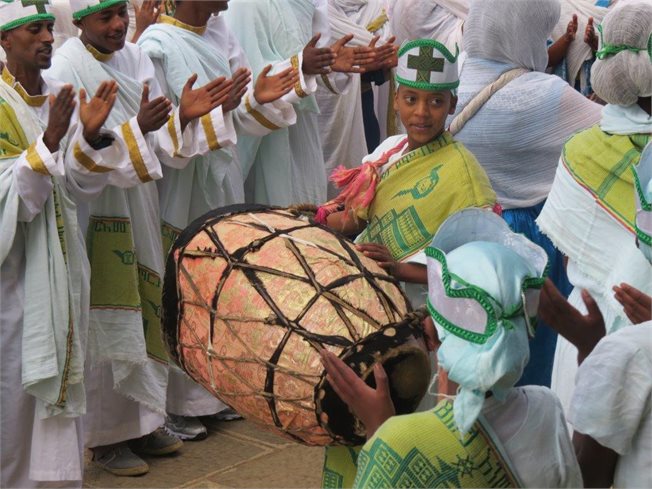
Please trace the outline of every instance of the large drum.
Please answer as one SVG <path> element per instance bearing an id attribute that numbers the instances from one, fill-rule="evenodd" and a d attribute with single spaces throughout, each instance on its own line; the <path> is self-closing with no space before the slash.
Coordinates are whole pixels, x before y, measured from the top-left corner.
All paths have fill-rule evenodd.
<path id="1" fill-rule="evenodd" d="M 309 445 L 358 444 L 364 441 L 364 429 L 327 383 L 318 348 L 326 348 L 341 356 L 368 384 L 373 385 L 373 365 L 380 361 L 388 372 L 393 400 L 399 414 L 413 411 L 426 391 L 430 376 L 430 368 L 422 337 L 421 314 L 411 312 L 408 300 L 397 283 L 374 262 L 357 252 L 351 241 L 291 211 L 258 206 L 240 205 L 212 211 L 191 224 L 176 241 L 168 258 L 164 287 L 163 330 L 170 355 L 188 375 L 245 417 L 295 440 Z"/>

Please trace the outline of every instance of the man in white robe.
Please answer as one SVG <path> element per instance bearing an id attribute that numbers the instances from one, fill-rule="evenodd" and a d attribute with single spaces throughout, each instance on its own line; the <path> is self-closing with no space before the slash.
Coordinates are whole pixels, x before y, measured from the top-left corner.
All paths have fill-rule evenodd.
<path id="1" fill-rule="evenodd" d="M 110 181 L 126 186 L 137 182 L 126 145 L 122 143 L 119 127 L 102 135 L 99 131 L 114 104 L 117 88 L 115 82 L 101 83 L 95 96 L 87 104 L 85 95 L 76 100 L 72 87 L 41 75 L 40 70 L 49 67 L 52 53 L 54 17 L 46 0 L 42 2 L 4 2 L 0 4 L 0 43 L 8 56 L 0 82 L 0 306 L 0 358 L 1 468 L 0 487 L 40 487 L 65 482 L 66 486 L 81 486 L 83 466 L 83 446 L 80 417 L 85 410 L 83 367 L 87 335 L 90 286 L 90 269 L 77 219 L 77 202 L 94 199 Z M 159 161 L 146 161 L 153 176 L 160 177 Z"/>
<path id="2" fill-rule="evenodd" d="M 356 166 L 369 152 L 368 143 L 365 138 L 365 131 L 361 93 L 362 82 L 361 77 L 353 74 L 350 87 L 345 94 L 334 93 L 326 87 L 318 87 L 316 97 L 320 112 L 318 117 L 327 176 L 339 165 L 349 168 Z M 387 17 L 381 0 L 364 1 L 338 0 L 329 0 L 328 5 L 329 27 L 334 38 L 340 38 L 353 33 L 352 45 L 367 46 L 373 43 L 376 36 L 382 37 L 384 42 L 389 39 Z M 378 106 L 387 108 L 389 91 L 382 90 L 382 94 L 377 102 Z M 374 71 L 383 65 L 377 58 L 373 66 L 366 67 L 366 71 Z M 328 198 L 334 198 L 338 191 L 329 182 Z M 391 44 L 385 54 L 388 58 L 394 53 Z"/>
<path id="3" fill-rule="evenodd" d="M 71 2 L 75 23 L 81 30 L 81 38 L 70 38 L 55 54 L 51 71 L 58 78 L 89 90 L 103 76 L 118 80 L 120 87 L 113 115 L 122 122 L 121 131 L 142 184 L 126 191 L 114 186 L 108 186 L 80 219 L 87 227 L 88 251 L 92 269 L 91 290 L 91 331 L 88 349 L 88 407 L 85 421 L 85 445 L 93 449 L 95 463 L 117 475 L 139 475 L 148 471 L 148 465 L 132 452 L 126 441 L 143 437 L 134 449 L 144 453 L 159 455 L 176 451 L 181 445 L 178 440 L 157 429 L 164 421 L 167 380 L 167 357 L 160 335 L 161 278 L 164 268 L 157 187 L 141 160 L 145 158 L 160 159 L 164 164 L 183 168 L 191 157 L 214 149 L 217 138 L 223 143 L 233 140 L 233 134 L 218 105 L 225 100 L 231 85 L 222 78 L 197 89 L 192 88 L 195 78 L 186 82 L 178 109 L 170 115 L 171 103 L 162 95 L 151 61 L 135 44 L 125 43 L 128 19 L 125 0 L 76 0 Z M 153 114 L 155 123 L 143 124 L 143 114 Z"/>
<path id="4" fill-rule="evenodd" d="M 357 72 L 355 68 L 374 59 L 370 49 L 361 47 L 347 48 L 343 45 L 351 38 L 344 38 L 331 45 L 331 40 L 326 0 L 232 0 L 225 15 L 227 23 L 239 40 L 251 64 L 255 76 L 266 66 L 273 63 L 275 73 L 291 65 L 300 68 L 300 81 L 284 99 L 294 104 L 297 115 L 297 123 L 287 129 L 278 130 L 264 137 L 256 152 L 255 160 L 246 187 L 248 201 L 285 206 L 297 203 L 323 203 L 326 199 L 327 178 L 317 117 L 319 110 L 314 95 L 319 83 L 334 92 L 341 93 L 349 89 L 351 77 L 347 72 Z M 239 149 L 242 155 L 252 150 L 241 143 Z"/>
<path id="5" fill-rule="evenodd" d="M 259 143 L 261 137 L 277 129 L 291 125 L 297 119 L 292 105 L 279 99 L 291 90 L 299 78 L 298 71 L 291 67 L 275 76 L 267 76 L 265 72 L 260 74 L 254 87 L 246 58 L 237 40 L 219 14 L 228 5 L 224 2 L 188 1 L 177 4 L 174 16 L 162 15 L 158 24 L 147 29 L 138 42 L 142 49 L 152 59 L 158 78 L 167 96 L 174 102 L 178 101 L 186 79 L 194 73 L 198 73 L 200 84 L 223 75 L 234 80 L 231 96 L 222 108 L 232 114 L 234 126 L 238 139 L 244 137 L 251 146 Z M 227 205 L 244 203 L 244 177 L 253 163 L 252 155 L 247 159 L 238 155 L 236 146 L 231 145 L 195 158 L 184 169 L 164 168 L 164 177 L 159 186 L 164 245 L 166 253 L 183 228 L 194 220 L 210 210 Z M 166 429 L 182 439 L 200 439 L 206 436 L 206 429 L 196 417 L 214 415 L 228 407 L 177 368 L 170 368 L 167 404 L 168 417 Z"/>

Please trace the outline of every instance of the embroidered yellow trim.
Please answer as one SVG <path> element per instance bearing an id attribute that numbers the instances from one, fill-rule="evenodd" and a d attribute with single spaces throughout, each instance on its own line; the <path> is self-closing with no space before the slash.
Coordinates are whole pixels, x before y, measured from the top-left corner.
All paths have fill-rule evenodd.
<path id="1" fill-rule="evenodd" d="M 369 23 L 366 28 L 370 33 L 374 33 L 383 27 L 389 20 L 388 16 L 385 9 L 383 8 L 380 15 Z"/>
<path id="2" fill-rule="evenodd" d="M 175 123 L 175 119 L 174 115 L 171 115 L 168 120 L 166 124 L 167 129 L 174 148 L 174 156 L 178 156 L 179 144 Z"/>
<path id="3" fill-rule="evenodd" d="M 137 140 L 128 121 L 121 126 L 122 134 L 128 149 L 128 150 L 132 164 L 139 178 L 143 182 L 148 182 L 152 180 L 152 178 L 149 174 L 139 149 Z"/>
<path id="4" fill-rule="evenodd" d="M 280 127 L 276 125 L 272 122 L 267 119 L 262 113 L 252 107 L 248 94 L 245 97 L 245 106 L 248 113 L 260 124 L 266 128 L 272 130 L 276 130 L 280 128 Z"/>
<path id="5" fill-rule="evenodd" d="M 321 77 L 324 84 L 328 90 L 334 94 L 338 94 L 338 93 L 334 88 L 330 82 L 330 81 L 327 75 L 323 74 L 322 73 Z"/>
<path id="6" fill-rule="evenodd" d="M 83 152 L 79 143 L 75 143 L 73 150 L 73 156 L 83 167 L 92 172 L 99 173 L 104 173 L 112 171 L 113 169 L 96 164 L 92 158 Z"/>
<path id="7" fill-rule="evenodd" d="M 89 53 L 97 60 L 101 62 L 107 62 L 113 57 L 114 53 L 103 53 L 98 50 L 90 44 L 86 44 L 86 48 Z"/>
<path id="8" fill-rule="evenodd" d="M 220 144 L 219 144 L 218 140 L 209 112 L 209 114 L 206 114 L 200 118 L 202 126 L 206 136 L 209 148 L 214 151 L 222 148 Z"/>
<path id="9" fill-rule="evenodd" d="M 308 95 L 303 89 L 301 83 L 301 78 L 294 84 L 294 90 L 300 98 L 304 98 Z M 291 56 L 291 64 L 293 68 L 299 73 L 301 69 L 299 65 L 299 59 L 298 55 Z"/>
<path id="10" fill-rule="evenodd" d="M 164 14 L 159 17 L 159 23 L 171 25 L 194 33 L 199 35 L 203 35 L 208 27 L 206 26 L 198 27 L 194 26 L 184 23 L 173 17 Z"/>
<path id="11" fill-rule="evenodd" d="M 34 143 L 28 147 L 26 155 L 26 159 L 30 165 L 31 169 L 37 173 L 50 176 L 50 174 L 44 162 L 36 149 L 36 143 Z"/>
<path id="12" fill-rule="evenodd" d="M 47 95 L 29 95 L 20 83 L 16 81 L 14 76 L 10 72 L 5 65 L 2 71 L 2 80 L 15 90 L 19 95 L 29 106 L 34 107 L 40 107 L 44 104 L 48 97 Z"/>

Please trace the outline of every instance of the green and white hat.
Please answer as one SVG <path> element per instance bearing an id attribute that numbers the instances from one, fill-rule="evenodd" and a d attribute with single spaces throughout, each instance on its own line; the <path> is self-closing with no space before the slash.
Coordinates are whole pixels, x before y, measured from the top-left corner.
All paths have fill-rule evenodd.
<path id="1" fill-rule="evenodd" d="M 636 193 L 636 221 L 635 225 L 638 242 L 638 246 L 649 261 L 652 262 L 652 143 L 649 143 L 643 151 L 638 165 L 633 168 Z"/>
<path id="2" fill-rule="evenodd" d="M 89 15 L 100 11 L 118 4 L 124 3 L 128 0 L 70 0 L 70 4 L 74 20 L 79 20 Z"/>
<path id="3" fill-rule="evenodd" d="M 28 23 L 46 20 L 54 21 L 55 17 L 50 12 L 50 5 L 49 0 L 0 0 L 0 31 L 7 31 Z"/>
<path id="4" fill-rule="evenodd" d="M 396 79 L 399 84 L 413 88 L 432 91 L 439 90 L 455 90 L 459 84 L 459 78 L 457 61 L 459 52 L 457 46 L 455 56 L 443 44 L 431 39 L 418 39 L 404 43 L 400 49 L 397 70 Z"/>

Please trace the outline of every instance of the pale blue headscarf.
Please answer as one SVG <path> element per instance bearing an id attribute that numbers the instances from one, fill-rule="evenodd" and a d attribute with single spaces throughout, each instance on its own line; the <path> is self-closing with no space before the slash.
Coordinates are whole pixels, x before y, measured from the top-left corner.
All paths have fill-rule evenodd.
<path id="1" fill-rule="evenodd" d="M 528 332 L 535 320 L 539 294 L 545 275 L 547 256 L 544 251 L 521 235 L 513 233 L 502 219 L 490 211 L 475 209 L 467 209 L 450 217 L 440 228 L 428 250 L 429 305 L 441 342 L 438 352 L 439 365 L 448 373 L 448 378 L 460 385 L 454 404 L 454 417 L 459 431 L 466 434 L 479 416 L 487 392 L 492 392 L 497 399 L 504 400 L 510 390 L 520 378 L 529 358 Z"/>

